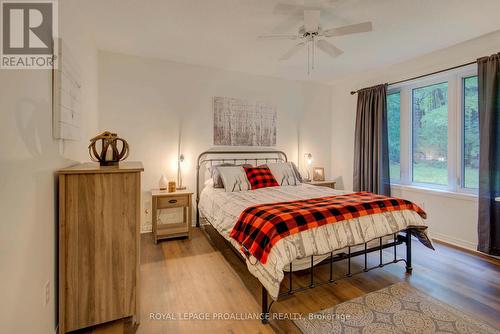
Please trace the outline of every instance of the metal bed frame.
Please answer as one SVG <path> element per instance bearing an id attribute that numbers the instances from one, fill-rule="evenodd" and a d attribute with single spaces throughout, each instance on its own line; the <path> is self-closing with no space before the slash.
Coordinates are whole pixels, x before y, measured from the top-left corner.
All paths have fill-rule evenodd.
<path id="1" fill-rule="evenodd" d="M 380 245 L 368 248 L 368 243 L 364 242 L 364 249 L 352 252 L 351 247 L 347 247 L 347 253 L 344 252 L 336 254 L 330 252 L 329 257 L 314 265 L 314 255 L 310 255 L 310 285 L 293 289 L 293 266 L 291 262 L 289 265 L 288 280 L 288 288 L 286 291 L 279 293 L 277 300 L 285 296 L 290 296 L 297 292 L 307 290 L 327 284 L 331 284 L 341 279 L 380 268 L 392 263 L 405 262 L 406 273 L 411 274 L 412 270 L 411 237 L 412 228 L 407 228 L 404 235 L 397 233 L 393 234 L 393 238 L 390 242 L 383 244 L 383 237 L 378 238 Z M 271 162 L 287 162 L 287 157 L 284 152 L 275 150 L 241 151 L 214 151 L 204 151 L 197 158 L 196 181 L 196 226 L 200 228 L 199 196 L 200 198 L 200 170 L 202 166 L 209 163 L 212 167 L 215 164 L 231 162 L 235 164 L 240 163 L 247 163 L 254 162 L 256 166 L 260 162 L 264 163 Z M 268 303 L 268 293 L 264 286 L 262 286 L 261 307 L 261 321 L 266 325 L 269 321 L 269 316 L 271 307 L 274 302 Z M 315 281 L 314 276 L 314 266 L 330 265 L 329 266 L 329 279 L 324 281 Z M 340 279 L 333 280 L 333 263 L 338 262 L 343 260 L 347 260 L 347 265 L 346 272 Z M 362 271 L 352 273 L 351 263 L 351 259 L 364 254 L 364 267 Z M 368 254 L 379 251 L 379 264 L 368 268 Z M 393 248 L 393 259 L 388 262 L 383 262 L 383 250 L 388 248 Z M 406 258 L 397 258 L 397 246 L 406 243 Z M 225 238 L 224 241 L 230 244 L 230 248 L 237 254 L 239 258 L 245 261 L 243 257 Z M 260 154 L 260 157 L 248 157 L 248 156 Z M 227 155 L 232 155 L 232 158 L 226 158 Z"/>

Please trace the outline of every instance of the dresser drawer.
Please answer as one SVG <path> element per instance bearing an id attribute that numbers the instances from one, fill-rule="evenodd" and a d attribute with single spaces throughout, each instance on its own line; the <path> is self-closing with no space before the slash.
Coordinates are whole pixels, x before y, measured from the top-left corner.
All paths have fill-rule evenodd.
<path id="1" fill-rule="evenodd" d="M 172 196 L 170 197 L 163 197 L 157 198 L 157 208 L 159 209 L 166 208 L 183 207 L 188 206 L 188 196 Z"/>

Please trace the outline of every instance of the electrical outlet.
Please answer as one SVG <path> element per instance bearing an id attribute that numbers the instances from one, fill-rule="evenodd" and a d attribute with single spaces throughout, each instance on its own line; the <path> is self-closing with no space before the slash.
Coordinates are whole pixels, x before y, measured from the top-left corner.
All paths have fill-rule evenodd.
<path id="1" fill-rule="evenodd" d="M 45 283 L 44 290 L 45 302 L 44 304 L 46 307 L 49 303 L 50 299 L 50 293 L 51 295 L 50 288 L 50 281 L 48 281 Z"/>
<path id="2" fill-rule="evenodd" d="M 145 200 L 143 203 L 143 209 L 144 207 L 143 216 L 143 222 L 146 224 L 151 224 L 151 201 L 149 200 Z"/>
<path id="3" fill-rule="evenodd" d="M 149 201 L 144 201 L 143 206 L 144 210 L 144 214 L 147 216 L 150 215 L 151 207 L 151 202 Z"/>

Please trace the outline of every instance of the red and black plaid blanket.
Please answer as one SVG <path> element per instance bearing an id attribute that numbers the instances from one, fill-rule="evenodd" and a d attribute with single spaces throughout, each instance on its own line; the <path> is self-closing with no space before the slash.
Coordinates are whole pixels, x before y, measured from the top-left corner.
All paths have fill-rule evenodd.
<path id="1" fill-rule="evenodd" d="M 279 203 L 255 205 L 244 210 L 232 230 L 230 236 L 242 245 L 242 250 L 248 255 L 252 255 L 265 265 L 270 249 L 280 240 L 288 236 L 302 231 L 320 226 L 363 216 L 390 211 L 407 210 L 413 210 L 425 219 L 427 214 L 419 207 L 410 201 L 397 198 L 388 197 L 367 192 L 358 192 L 349 194 Z"/>

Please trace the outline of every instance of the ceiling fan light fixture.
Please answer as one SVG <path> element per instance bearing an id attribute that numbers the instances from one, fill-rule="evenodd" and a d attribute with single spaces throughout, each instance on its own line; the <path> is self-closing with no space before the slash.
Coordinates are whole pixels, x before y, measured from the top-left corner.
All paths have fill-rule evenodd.
<path id="1" fill-rule="evenodd" d="M 295 12 L 297 9 L 303 12 L 304 23 L 299 29 L 298 34 L 294 35 L 280 34 L 258 36 L 259 39 L 274 40 L 300 40 L 300 42 L 278 59 L 281 60 L 286 60 L 290 58 L 305 46 L 307 49 L 307 68 L 308 76 L 315 67 L 316 47 L 328 55 L 333 58 L 337 57 L 344 52 L 325 39 L 330 37 L 347 35 L 372 31 L 373 27 L 371 22 L 365 22 L 324 30 L 320 25 L 321 8 L 282 4 L 278 4 L 275 8 L 275 12 Z"/>

